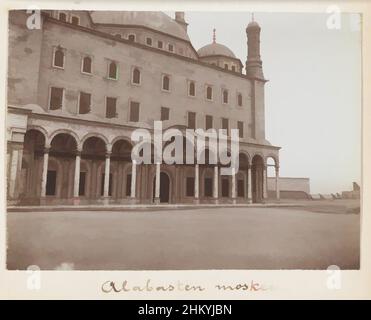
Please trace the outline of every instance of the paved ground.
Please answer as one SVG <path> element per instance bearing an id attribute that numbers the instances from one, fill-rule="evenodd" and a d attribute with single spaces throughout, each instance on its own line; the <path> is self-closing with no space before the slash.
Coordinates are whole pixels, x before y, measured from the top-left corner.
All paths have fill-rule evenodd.
<path id="1" fill-rule="evenodd" d="M 334 263 L 343 269 L 359 269 L 359 214 L 354 213 L 354 203 L 349 204 L 344 202 L 339 210 L 339 203 L 322 205 L 311 202 L 302 208 L 205 208 L 194 210 L 180 210 L 133 212 L 14 212 L 8 213 L 8 269 L 24 269 L 36 263 L 41 269 L 72 268 L 82 270 L 104 269 L 109 270 L 137 269 L 142 270 L 177 269 L 323 269 Z"/>

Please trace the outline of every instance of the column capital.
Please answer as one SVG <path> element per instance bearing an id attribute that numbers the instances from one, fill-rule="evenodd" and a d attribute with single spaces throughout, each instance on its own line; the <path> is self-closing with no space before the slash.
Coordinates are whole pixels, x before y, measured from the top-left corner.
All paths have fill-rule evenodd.
<path id="1" fill-rule="evenodd" d="M 111 156 L 112 152 L 110 151 L 106 151 L 105 153 L 105 157 L 108 158 Z"/>
<path id="2" fill-rule="evenodd" d="M 46 146 L 43 148 L 43 152 L 45 153 L 49 153 L 51 148 L 50 146 Z"/>

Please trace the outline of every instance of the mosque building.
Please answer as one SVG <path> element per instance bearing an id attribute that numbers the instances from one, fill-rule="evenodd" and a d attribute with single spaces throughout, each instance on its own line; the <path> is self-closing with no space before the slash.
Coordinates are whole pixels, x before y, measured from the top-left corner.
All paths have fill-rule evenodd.
<path id="1" fill-rule="evenodd" d="M 8 205 L 82 204 L 223 203 L 263 203 L 267 197 L 267 165 L 273 164 L 276 174 L 275 183 L 276 197 L 279 198 L 279 147 L 270 144 L 265 135 L 264 77 L 260 52 L 260 27 L 255 20 L 247 24 L 247 60 L 245 66 L 235 55 L 232 50 L 217 41 L 214 30 L 212 42 L 197 50 L 193 46 L 187 32 L 188 24 L 184 12 L 176 12 L 174 19 L 162 12 L 116 11 L 67 11 L 47 10 L 41 12 L 39 28 L 29 28 L 30 13 L 23 10 L 9 11 L 9 39 L 7 115 L 7 193 Z M 162 120 L 164 129 L 175 128 L 183 132 L 187 129 L 239 129 L 239 171 L 234 175 L 226 176 L 220 175 L 221 163 L 167 165 L 163 163 L 137 164 L 131 158 L 132 142 L 130 133 L 139 128 L 152 131 L 156 120 Z"/>

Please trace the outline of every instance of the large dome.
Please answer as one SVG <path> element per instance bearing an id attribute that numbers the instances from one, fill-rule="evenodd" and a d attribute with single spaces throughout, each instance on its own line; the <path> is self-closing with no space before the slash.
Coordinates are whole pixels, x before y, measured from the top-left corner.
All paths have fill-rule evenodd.
<path id="1" fill-rule="evenodd" d="M 110 24 L 128 26 L 133 27 L 138 26 L 142 26 L 159 31 L 184 40 L 190 41 L 187 33 L 184 28 L 175 21 L 170 17 L 163 12 L 141 11 L 91 11 L 91 17 L 94 23 L 101 24 Z"/>
<path id="2" fill-rule="evenodd" d="M 221 44 L 214 42 L 201 48 L 197 51 L 199 56 L 201 57 L 208 56 L 220 55 L 229 57 L 234 58 L 236 58 L 233 52 L 227 47 Z"/>

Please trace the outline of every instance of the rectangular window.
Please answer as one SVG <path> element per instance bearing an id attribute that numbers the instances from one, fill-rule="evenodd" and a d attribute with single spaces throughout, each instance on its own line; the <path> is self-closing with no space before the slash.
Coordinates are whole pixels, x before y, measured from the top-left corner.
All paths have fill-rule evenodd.
<path id="1" fill-rule="evenodd" d="M 127 174 L 126 185 L 126 195 L 128 198 L 131 194 L 131 179 L 132 175 L 131 174 Z"/>
<path id="2" fill-rule="evenodd" d="M 148 46 L 152 46 L 152 38 L 147 37 L 146 39 L 146 43 Z"/>
<path id="3" fill-rule="evenodd" d="M 169 120 L 169 108 L 163 107 L 161 107 L 161 121 Z"/>
<path id="4" fill-rule="evenodd" d="M 222 118 L 222 129 L 225 129 L 227 132 L 228 135 L 229 127 L 229 120 L 226 118 Z"/>
<path id="5" fill-rule="evenodd" d="M 196 113 L 194 112 L 188 112 L 188 128 L 192 129 L 196 129 Z"/>
<path id="6" fill-rule="evenodd" d="M 139 120 L 139 118 L 140 106 L 138 102 L 135 102 L 131 101 L 130 104 L 130 116 L 129 118 L 131 122 L 138 122 Z"/>
<path id="7" fill-rule="evenodd" d="M 242 138 L 244 137 L 244 123 L 242 121 L 238 121 L 238 123 L 239 137 Z"/>
<path id="8" fill-rule="evenodd" d="M 240 179 L 238 179 L 237 182 L 237 196 L 240 197 L 244 197 L 244 192 L 245 194 L 244 187 L 244 180 Z"/>
<path id="9" fill-rule="evenodd" d="M 174 50 L 174 46 L 171 44 L 168 45 L 168 50 L 171 52 L 175 51 Z"/>
<path id="10" fill-rule="evenodd" d="M 194 186 L 195 178 L 193 177 L 187 177 L 186 182 L 186 196 L 189 197 L 193 197 L 194 195 Z"/>
<path id="11" fill-rule="evenodd" d="M 46 191 L 46 195 L 50 196 L 54 196 L 56 193 L 56 178 L 57 172 L 54 170 L 48 170 L 47 173 Z"/>
<path id="12" fill-rule="evenodd" d="M 86 172 L 80 172 L 79 187 L 79 196 L 85 196 L 85 190 L 86 176 Z"/>
<path id="13" fill-rule="evenodd" d="M 91 94 L 82 92 L 80 92 L 79 101 L 79 114 L 86 114 L 90 112 L 91 104 Z"/>
<path id="14" fill-rule="evenodd" d="M 112 196 L 112 173 L 110 173 L 109 176 L 109 188 L 108 195 L 111 196 Z M 101 194 L 103 197 L 104 193 L 104 185 L 105 175 L 103 172 L 102 176 L 101 185 Z"/>
<path id="15" fill-rule="evenodd" d="M 63 94 L 64 90 L 63 88 L 51 87 L 50 98 L 50 102 L 49 109 L 52 110 L 61 109 L 63 104 Z"/>
<path id="16" fill-rule="evenodd" d="M 204 183 L 204 196 L 207 197 L 211 197 L 212 195 L 212 188 L 213 190 L 212 183 L 212 178 L 205 178 Z"/>
<path id="17" fill-rule="evenodd" d="M 228 197 L 229 195 L 229 180 L 225 178 L 223 178 L 222 181 L 222 197 Z"/>
<path id="18" fill-rule="evenodd" d="M 163 48 L 163 42 L 162 41 L 158 41 L 158 48 L 161 49 Z"/>
<path id="19" fill-rule="evenodd" d="M 116 107 L 116 103 L 117 99 L 112 97 L 106 97 L 106 118 L 113 118 L 117 117 Z"/>
<path id="20" fill-rule="evenodd" d="M 205 122 L 206 122 L 205 125 L 205 129 L 207 130 L 213 128 L 213 117 L 210 115 L 206 115 Z"/>

